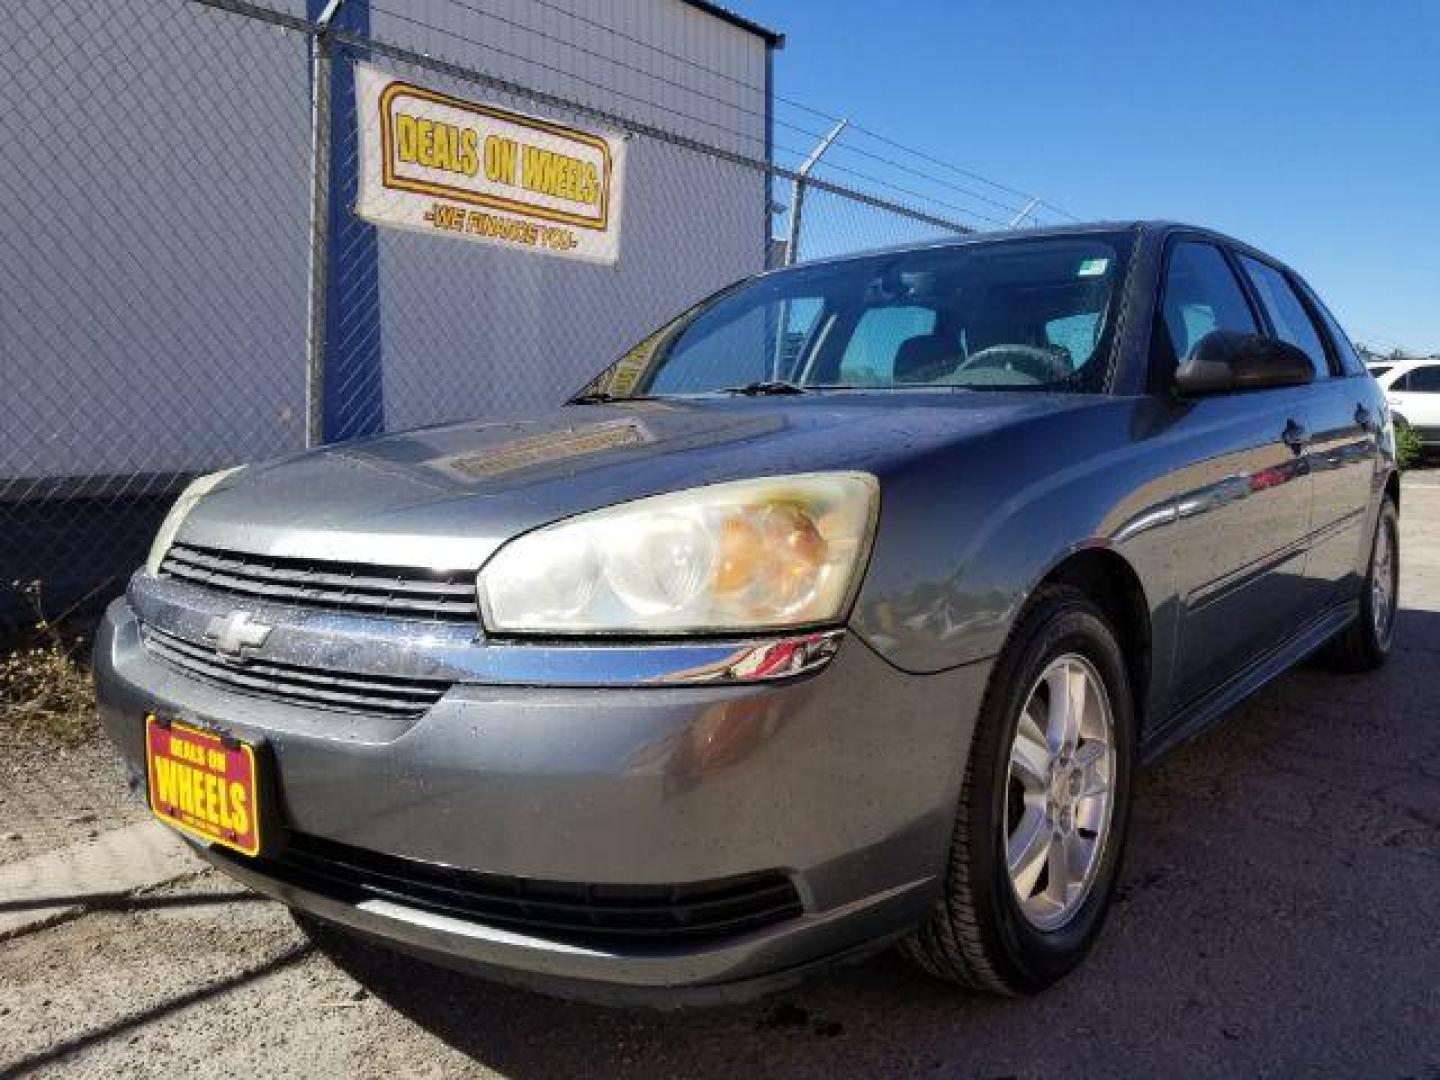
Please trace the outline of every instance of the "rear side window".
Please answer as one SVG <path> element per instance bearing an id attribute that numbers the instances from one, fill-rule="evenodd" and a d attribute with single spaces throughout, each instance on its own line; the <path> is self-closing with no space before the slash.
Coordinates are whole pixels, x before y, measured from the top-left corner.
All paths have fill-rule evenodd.
<path id="1" fill-rule="evenodd" d="M 1339 356 L 1341 368 L 1346 375 L 1363 375 L 1368 371 L 1373 377 L 1378 378 L 1390 369 L 1392 365 L 1377 365 L 1368 368 L 1357 352 L 1352 341 L 1328 308 L 1309 285 L 1302 280 L 1297 283 L 1311 303 L 1311 307 L 1318 313 Z"/>
<path id="2" fill-rule="evenodd" d="M 1304 305 L 1284 275 L 1274 267 L 1243 254 L 1239 258 L 1254 287 L 1279 339 L 1299 348 L 1309 356 L 1318 377 L 1323 378 L 1330 374 L 1327 354 L 1322 338 Z"/>
<path id="3" fill-rule="evenodd" d="M 1405 390 L 1413 392 L 1440 393 L 1440 365 L 1429 365 L 1412 369 L 1407 376 Z"/>
<path id="4" fill-rule="evenodd" d="M 1161 318 L 1157 335 L 1168 348 L 1168 366 L 1172 368 L 1185 360 L 1204 337 L 1216 329 L 1253 334 L 1259 332 L 1256 322 L 1239 283 L 1219 249 L 1212 244 L 1196 241 L 1182 241 L 1172 248 L 1164 282 Z"/>

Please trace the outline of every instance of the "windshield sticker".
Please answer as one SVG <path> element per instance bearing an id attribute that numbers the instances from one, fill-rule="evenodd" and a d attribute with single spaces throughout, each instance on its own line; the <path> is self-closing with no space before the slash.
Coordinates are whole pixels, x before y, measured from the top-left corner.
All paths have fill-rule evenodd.
<path id="1" fill-rule="evenodd" d="M 1091 258 L 1082 261 L 1077 272 L 1077 277 L 1090 277 L 1103 275 L 1107 271 L 1109 259 L 1105 258 Z"/>

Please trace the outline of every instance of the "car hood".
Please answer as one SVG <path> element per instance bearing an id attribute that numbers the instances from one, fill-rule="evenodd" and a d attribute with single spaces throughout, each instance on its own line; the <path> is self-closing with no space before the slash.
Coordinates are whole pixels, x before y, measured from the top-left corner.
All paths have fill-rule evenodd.
<path id="1" fill-rule="evenodd" d="M 1071 395 L 894 391 L 761 399 L 710 398 L 564 407 L 542 417 L 509 421 L 459 423 L 345 443 L 246 468 L 220 485 L 191 512 L 178 537 L 187 544 L 267 555 L 442 569 L 477 569 L 500 544 L 524 531 L 575 514 L 653 494 L 739 478 L 853 468 L 883 476 L 942 445 L 983 438 L 999 428 L 1093 405 L 1101 399 Z"/>

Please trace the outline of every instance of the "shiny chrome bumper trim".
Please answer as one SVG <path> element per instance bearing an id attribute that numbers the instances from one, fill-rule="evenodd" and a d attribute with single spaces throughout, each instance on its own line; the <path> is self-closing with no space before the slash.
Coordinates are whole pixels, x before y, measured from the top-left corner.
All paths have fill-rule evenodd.
<path id="1" fill-rule="evenodd" d="M 337 675 L 378 676 L 500 686 L 594 687 L 750 684 L 791 678 L 820 670 L 835 656 L 845 635 L 843 628 L 746 639 L 649 642 L 567 641 L 534 642 L 485 639 L 471 626 L 304 608 L 258 600 L 245 600 L 179 580 L 153 577 L 141 571 L 131 581 L 128 602 L 141 623 L 201 648 L 215 648 L 205 635 L 213 619 L 242 610 L 272 628 L 261 647 L 245 653 L 255 663 L 296 664 L 323 668 Z"/>

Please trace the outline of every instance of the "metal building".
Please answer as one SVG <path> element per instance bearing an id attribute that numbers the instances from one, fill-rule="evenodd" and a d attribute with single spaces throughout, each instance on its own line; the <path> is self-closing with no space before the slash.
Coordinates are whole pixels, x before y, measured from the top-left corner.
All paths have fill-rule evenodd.
<path id="1" fill-rule="evenodd" d="M 306 443 L 306 357 L 316 280 L 323 284 L 324 435 L 327 440 L 470 416 L 494 417 L 555 403 L 663 318 L 719 286 L 763 267 L 770 233 L 769 176 L 724 155 L 765 163 L 772 147 L 771 57 L 781 37 L 705 0 L 217 0 L 15 0 L 0 17 L 8 47 L 0 65 L 0 172 L 0 370 L 6 395 L 0 434 L 0 583 L 43 576 L 56 603 L 135 566 L 156 518 L 185 475 L 298 449 Z M 353 74 L 356 61 L 512 111 L 594 127 L 628 137 L 620 261 L 605 267 L 371 226 L 352 214 L 357 166 Z M 329 171 L 314 170 L 314 73 L 329 72 Z M 325 69 L 316 65 L 316 25 L 327 16 L 335 33 Z M 329 190 L 326 217 L 314 217 L 316 176 Z"/>

